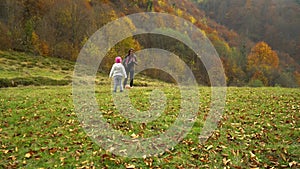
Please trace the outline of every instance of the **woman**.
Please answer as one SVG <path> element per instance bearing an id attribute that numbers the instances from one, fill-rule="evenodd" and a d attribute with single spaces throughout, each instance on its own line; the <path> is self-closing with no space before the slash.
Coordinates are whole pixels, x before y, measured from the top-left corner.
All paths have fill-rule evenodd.
<path id="1" fill-rule="evenodd" d="M 134 70 L 134 65 L 137 65 L 137 61 L 136 56 L 134 53 L 134 49 L 130 49 L 124 59 L 123 62 L 124 67 L 125 67 L 127 78 L 125 78 L 124 83 L 124 87 L 126 86 L 129 75 L 130 75 L 130 85 L 131 89 L 133 86 Z"/>

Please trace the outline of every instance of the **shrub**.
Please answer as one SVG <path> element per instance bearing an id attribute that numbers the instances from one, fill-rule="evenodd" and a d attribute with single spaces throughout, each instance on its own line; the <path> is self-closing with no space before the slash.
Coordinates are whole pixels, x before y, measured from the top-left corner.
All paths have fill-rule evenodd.
<path id="1" fill-rule="evenodd" d="M 32 85 L 35 86 L 40 86 L 45 85 L 54 86 L 58 85 L 59 86 L 66 85 L 70 84 L 72 80 L 70 79 L 60 79 L 62 80 L 53 79 L 45 77 L 30 77 L 26 78 L 19 77 L 10 79 L 4 78 L 0 79 L 0 88 L 9 87 L 26 86 Z"/>
<path id="2" fill-rule="evenodd" d="M 262 81 L 257 79 L 253 80 L 252 79 L 249 83 L 249 86 L 252 87 L 264 87 L 264 85 Z"/>
<path id="3" fill-rule="evenodd" d="M 0 86 L 1 88 L 5 87 L 9 87 L 12 85 L 9 83 L 12 83 L 8 80 L 10 79 L 5 78 L 1 78 L 0 81 Z"/>

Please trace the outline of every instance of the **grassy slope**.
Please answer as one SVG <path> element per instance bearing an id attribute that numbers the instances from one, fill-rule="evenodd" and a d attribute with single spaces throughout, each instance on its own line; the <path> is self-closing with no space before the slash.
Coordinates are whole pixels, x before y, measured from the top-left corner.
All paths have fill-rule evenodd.
<path id="1" fill-rule="evenodd" d="M 185 139 L 172 150 L 156 157 L 141 159 L 132 159 L 116 156 L 104 150 L 91 140 L 80 126 L 74 110 L 72 99 L 72 86 L 34 86 L 0 89 L 0 168 L 52 168 L 57 167 L 62 168 L 89 167 L 94 166 L 98 168 L 123 168 L 135 166 L 135 168 L 221 168 L 225 167 L 238 168 L 273 167 L 277 168 L 284 167 L 299 167 L 300 153 L 299 147 L 300 137 L 299 131 L 300 89 L 276 88 L 228 88 L 225 111 L 219 128 L 209 140 L 203 145 L 198 143 L 198 135 L 200 134 L 204 116 L 209 110 L 210 88 L 204 87 L 199 88 L 201 99 L 199 103 L 199 116 L 194 126 Z M 129 92 L 132 103 L 137 109 L 146 110 L 149 106 L 148 97 L 151 91 L 159 86 L 165 92 L 168 99 L 166 110 L 160 118 L 142 127 L 137 123 L 132 122 L 120 115 L 112 102 L 109 79 L 99 75 L 100 81 L 108 82 L 97 86 L 96 91 L 96 96 L 104 116 L 114 128 L 120 130 L 125 134 L 130 136 L 134 133 L 139 137 L 147 137 L 161 132 L 173 123 L 180 107 L 178 87 L 146 79 L 139 78 L 136 82 L 153 84 L 146 87 L 137 87 Z M 24 71 L 30 72 L 30 76 L 45 76 L 60 80 L 65 77 L 72 76 L 72 63 L 62 61 L 58 59 L 44 58 L 40 57 L 33 67 L 23 67 L 24 63 L 33 62 L 36 58 L 25 54 L 2 52 L 1 60 L 1 77 L 10 78 L 25 76 Z M 38 67 L 36 63 L 40 64 L 50 62 L 48 66 Z M 61 70 L 65 63 L 69 70 Z M 11 64 L 2 64 L 5 60 Z M 16 59 L 10 59 L 13 55 Z"/>
<path id="2" fill-rule="evenodd" d="M 11 78 L 23 76 L 22 77 L 40 76 L 44 76 L 52 78 L 60 79 L 64 77 L 69 74 L 72 69 L 73 64 L 70 62 L 59 59 L 47 57 L 37 56 L 30 55 L 25 53 L 13 52 L 0 51 L 0 55 L 1 77 Z"/>
<path id="3" fill-rule="evenodd" d="M 25 53 L 13 52 L 0 51 L 0 88 L 5 87 L 27 86 L 32 85 L 36 86 L 67 85 L 71 84 L 75 63 L 65 60 L 55 58 L 39 56 L 30 55 Z M 152 79 L 148 79 L 142 76 L 136 76 L 139 81 L 135 84 L 139 86 L 152 85 L 156 86 L 161 84 L 161 82 Z M 97 78 L 95 80 L 96 84 L 109 84 L 110 80 L 106 77 L 109 75 L 97 74 Z"/>

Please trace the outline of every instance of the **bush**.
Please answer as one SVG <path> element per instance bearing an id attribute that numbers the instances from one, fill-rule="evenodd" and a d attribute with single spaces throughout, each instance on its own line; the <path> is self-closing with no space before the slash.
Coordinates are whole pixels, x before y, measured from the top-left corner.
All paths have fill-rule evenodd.
<path id="1" fill-rule="evenodd" d="M 1 80 L 0 78 L 0 86 L 1 88 L 5 87 L 9 87 L 12 85 L 10 83 L 12 82 L 10 80 L 6 78 L 2 78 Z"/>
<path id="2" fill-rule="evenodd" d="M 66 71 L 70 70 L 70 68 L 66 66 L 64 66 L 60 69 Z"/>
<path id="3" fill-rule="evenodd" d="M 275 80 L 275 83 L 280 85 L 282 87 L 298 87 L 297 83 L 293 76 L 293 74 L 284 72 L 284 73 L 281 74 L 278 79 Z"/>
<path id="4" fill-rule="evenodd" d="M 249 83 L 249 86 L 252 87 L 264 87 L 264 85 L 262 81 L 257 79 L 253 80 L 252 79 Z"/>
<path id="5" fill-rule="evenodd" d="M 19 77 L 10 79 L 4 78 L 0 79 L 0 88 L 9 87 L 26 86 L 32 85 L 35 86 L 44 86 L 42 85 L 48 86 L 46 85 L 53 86 L 61 86 L 70 84 L 72 80 L 70 79 L 63 79 L 61 80 L 53 79 L 45 77 L 32 77 L 26 78 Z"/>

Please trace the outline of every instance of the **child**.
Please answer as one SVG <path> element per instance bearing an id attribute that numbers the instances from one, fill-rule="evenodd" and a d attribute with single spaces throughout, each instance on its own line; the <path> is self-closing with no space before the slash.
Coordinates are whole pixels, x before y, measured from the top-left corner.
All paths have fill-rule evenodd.
<path id="1" fill-rule="evenodd" d="M 126 72 L 124 66 L 122 64 L 122 58 L 118 56 L 118 57 L 115 58 L 115 62 L 112 67 L 110 72 L 109 77 L 113 77 L 114 79 L 114 90 L 112 91 L 116 92 L 117 90 L 117 86 L 120 86 L 120 92 L 123 92 L 122 79 L 123 77 L 127 78 Z"/>

